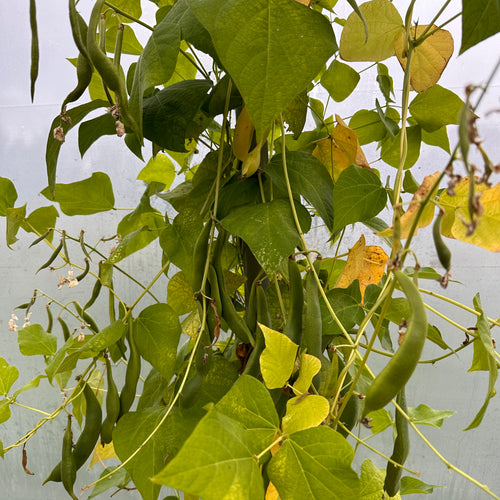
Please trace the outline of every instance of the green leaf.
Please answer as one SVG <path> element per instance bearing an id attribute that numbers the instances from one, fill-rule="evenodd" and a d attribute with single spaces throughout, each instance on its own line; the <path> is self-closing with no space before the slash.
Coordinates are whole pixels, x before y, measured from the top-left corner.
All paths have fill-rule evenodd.
<path id="1" fill-rule="evenodd" d="M 392 76 L 390 77 L 388 69 L 385 65 L 381 63 L 377 63 L 377 77 L 376 79 L 380 89 L 383 94 L 385 99 L 387 103 L 392 102 L 391 95 L 394 95 L 393 82 Z"/>
<path id="2" fill-rule="evenodd" d="M 476 325 L 477 331 L 479 335 L 479 340 L 474 341 L 474 353 L 472 365 L 469 371 L 480 369 L 486 369 L 485 364 L 489 372 L 489 378 L 488 389 L 485 401 L 473 420 L 465 430 L 469 430 L 479 426 L 483 418 L 492 397 L 496 396 L 495 384 L 498 374 L 498 364 L 495 355 L 495 349 L 492 340 L 488 320 L 482 309 L 479 294 L 476 294 L 473 300 L 475 310 L 480 313 L 477 320 Z M 481 363 L 481 368 L 475 367 Z"/>
<path id="3" fill-rule="evenodd" d="M 141 1 L 139 0 L 114 0 L 113 5 L 118 8 L 124 11 L 131 16 L 135 18 L 140 18 L 142 14 Z M 122 18 L 122 22 L 130 22 L 126 17 Z"/>
<path id="4" fill-rule="evenodd" d="M 152 482 L 150 478 L 162 470 L 167 459 L 169 463 L 181 447 L 184 441 L 196 424 L 196 419 L 186 413 L 181 416 L 175 409 L 167 418 L 147 444 L 142 447 L 140 451 L 126 466 L 127 471 L 131 474 L 134 482 L 144 500 L 157 500 L 161 486 Z M 121 417 L 113 433 L 113 442 L 116 453 L 121 461 L 128 459 L 143 443 L 150 435 L 163 417 L 165 410 L 156 408 L 137 412 L 130 412 Z"/>
<path id="5" fill-rule="evenodd" d="M 10 401 L 7 399 L 3 399 L 1 400 L 0 401 L 0 424 L 5 422 L 9 419 L 11 415 L 10 406 Z M 3 454 L 3 450 L 2 448 L 2 452 Z"/>
<path id="6" fill-rule="evenodd" d="M 14 366 L 9 364 L 4 358 L 0 357 L 0 394 L 6 396 L 8 392 L 19 376 L 19 370 Z"/>
<path id="7" fill-rule="evenodd" d="M 361 109 L 352 116 L 349 122 L 349 128 L 353 129 L 357 134 L 360 145 L 364 145 L 376 141 L 381 141 L 387 133 L 387 130 L 376 111 Z"/>
<path id="8" fill-rule="evenodd" d="M 436 410 L 424 404 L 420 404 L 417 408 L 408 408 L 408 414 L 413 422 L 414 424 L 429 425 L 437 428 L 441 428 L 445 418 L 449 418 L 457 412 L 454 411 Z"/>
<path id="9" fill-rule="evenodd" d="M 202 225 L 202 221 L 199 215 L 199 211 L 191 210 L 189 208 L 180 212 L 175 218 L 172 224 L 167 225 L 160 235 L 160 245 L 172 263 L 183 271 L 188 279 L 191 280 L 193 264 L 192 266 L 193 250 Z"/>
<path id="10" fill-rule="evenodd" d="M 125 216 L 118 225 L 117 232 L 122 238 L 120 242 L 106 262 L 113 264 L 147 246 L 158 237 L 165 227 L 165 220 L 158 210 L 151 208 L 150 199 L 147 189 L 141 198 L 139 205 L 135 210 Z"/>
<path id="11" fill-rule="evenodd" d="M 255 453 L 259 453 L 263 449 L 272 441 L 279 428 L 279 419 L 270 395 L 262 383 L 253 377 L 245 375 L 240 377 L 223 398 L 219 401 L 215 407 L 217 411 L 238 422 L 238 424 L 246 430 L 246 435 L 252 438 L 250 440 L 252 448 Z"/>
<path id="12" fill-rule="evenodd" d="M 7 246 L 11 249 L 11 245 L 18 241 L 17 234 L 18 230 L 22 225 L 25 220 L 26 212 L 26 204 L 21 207 L 15 208 L 6 208 L 6 238 Z"/>
<path id="13" fill-rule="evenodd" d="M 296 500 L 308 498 L 339 500 L 359 500 L 359 479 L 351 467 L 354 453 L 350 445 L 340 434 L 325 426 L 321 426 L 295 433 L 285 440 L 279 450 L 272 458 L 267 468 L 269 478 L 276 487 L 282 500 Z"/>
<path id="14" fill-rule="evenodd" d="M 66 115 L 70 118 L 70 123 L 63 122 L 59 114 L 55 118 L 52 123 L 49 131 L 46 148 L 46 160 L 48 184 L 48 192 L 52 195 L 54 195 L 56 176 L 57 161 L 62 143 L 54 138 L 54 129 L 59 126 L 63 127 L 64 134 L 67 134 L 71 128 L 78 124 L 87 114 L 101 107 L 109 107 L 109 101 L 98 99 L 66 111 Z"/>
<path id="15" fill-rule="evenodd" d="M 101 494 L 109 489 L 113 487 L 118 488 L 123 487 L 126 480 L 127 472 L 125 468 L 122 468 L 112 475 L 104 479 L 96 484 L 88 498 L 90 499 L 95 497 Z M 101 478 L 112 472 L 116 469 L 116 465 L 111 467 L 108 467 L 101 473 L 100 478 Z"/>
<path id="16" fill-rule="evenodd" d="M 82 159 L 86 152 L 96 140 L 105 135 L 116 135 L 116 127 L 115 120 L 109 112 L 105 114 L 84 122 L 80 126 L 78 132 L 78 145 L 80 154 Z"/>
<path id="17" fill-rule="evenodd" d="M 292 212 L 288 200 L 282 199 L 276 199 L 268 203 L 262 204 L 241 206 L 231 211 L 221 222 L 222 226 L 229 232 L 238 236 L 247 243 L 266 273 L 271 274 L 279 269 L 281 262 L 291 254 L 293 250 L 300 242 L 300 238 L 293 221 Z M 296 203 L 296 207 L 300 224 L 304 233 L 308 232 L 310 227 L 310 216 L 303 206 Z"/>
<path id="18" fill-rule="evenodd" d="M 143 47 L 137 39 L 133 30 L 130 26 L 124 24 L 123 37 L 121 49 L 122 54 L 140 55 L 143 51 Z M 118 25 L 109 28 L 106 33 L 106 51 L 109 53 L 115 53 L 116 40 L 118 29 Z"/>
<path id="19" fill-rule="evenodd" d="M 260 359 L 260 363 L 263 380 L 269 389 L 281 388 L 285 386 L 294 369 L 298 346 L 293 342 L 284 334 L 266 327 L 265 325 L 259 324 L 264 336 L 266 346 L 261 355 Z"/>
<path id="20" fill-rule="evenodd" d="M 57 337 L 54 335 L 46 332 L 40 324 L 33 324 L 20 329 L 18 333 L 18 338 L 19 350 L 24 356 L 41 355 L 50 356 L 56 353 L 57 349 Z"/>
<path id="21" fill-rule="evenodd" d="M 9 178 L 0 177 L 0 216 L 6 216 L 8 208 L 13 208 L 16 200 L 17 200 L 17 192 L 13 183 Z"/>
<path id="22" fill-rule="evenodd" d="M 305 397 L 300 396 L 287 400 L 286 413 L 282 420 L 282 429 L 284 433 L 291 434 L 309 428 L 316 427 L 321 424 L 328 415 L 330 410 L 329 402 L 325 397 L 317 395 L 308 395 Z"/>
<path id="23" fill-rule="evenodd" d="M 166 467 L 153 478 L 154 482 L 182 490 L 186 493 L 200 496 L 205 500 L 253 500 L 264 496 L 263 481 L 255 455 L 270 445 L 278 429 L 279 421 L 270 395 L 260 382 L 250 376 L 242 376 L 231 389 L 200 422 L 175 458 L 167 463 Z"/>
<path id="24" fill-rule="evenodd" d="M 335 102 L 339 102 L 345 100 L 355 89 L 360 79 L 360 76 L 358 72 L 348 65 L 340 62 L 338 60 L 334 60 L 327 70 L 323 74 L 320 81 L 321 85 L 326 89 Z"/>
<path id="25" fill-rule="evenodd" d="M 150 306 L 144 309 L 139 315 L 134 322 L 134 338 L 141 356 L 150 363 L 157 371 L 161 373 L 166 380 L 170 380 L 173 375 L 181 329 L 178 316 L 171 307 L 163 303 L 159 303 Z"/>
<path id="26" fill-rule="evenodd" d="M 359 283 L 356 281 L 346 289 L 338 288 L 333 288 L 326 293 L 329 302 L 336 314 L 338 319 L 347 331 L 363 320 L 364 314 L 362 307 L 360 306 L 361 296 L 359 289 Z M 323 300 L 320 302 L 323 330 L 323 335 L 338 335 L 342 334 L 342 330 L 332 318 L 325 304 Z"/>
<path id="27" fill-rule="evenodd" d="M 4 452 L 3 443 L 0 439 L 0 458 L 4 459 Z"/>
<path id="28" fill-rule="evenodd" d="M 456 94 L 449 90 L 438 85 L 434 85 L 426 91 L 421 93 L 417 94 L 410 104 L 409 109 L 413 118 L 419 123 L 422 128 L 428 132 L 433 132 L 444 126 L 451 124 L 458 124 L 459 113 L 464 103 Z"/>
<path id="29" fill-rule="evenodd" d="M 45 188 L 41 193 L 48 199 L 58 202 L 63 213 L 70 216 L 77 215 L 87 215 L 110 210 L 114 208 L 114 196 L 111 181 L 108 175 L 102 172 L 94 172 L 90 178 L 67 184 L 56 184 L 54 187 L 54 198 L 51 197 L 50 187 Z"/>
<path id="30" fill-rule="evenodd" d="M 80 357 L 91 357 L 96 356 L 107 348 L 111 346 L 124 336 L 126 327 L 121 320 L 117 320 L 104 328 L 95 335 L 91 336 L 90 340 L 87 342 L 77 351 L 80 355 Z"/>
<path id="31" fill-rule="evenodd" d="M 409 476 L 404 476 L 401 480 L 400 495 L 417 494 L 430 494 L 434 492 L 434 488 L 439 488 L 442 486 L 436 485 L 427 484 L 417 478 Z"/>
<path id="32" fill-rule="evenodd" d="M 439 330 L 436 326 L 429 324 L 428 326 L 427 339 L 433 342 L 441 348 L 445 350 L 447 349 L 451 350 L 451 348 L 446 343 L 443 339 L 441 334 Z"/>
<path id="33" fill-rule="evenodd" d="M 381 61 L 395 54 L 394 44 L 403 31 L 403 21 L 396 8 L 389 0 L 374 0 L 363 3 L 360 8 L 368 27 L 368 40 L 366 40 L 365 27 L 359 16 L 354 12 L 350 14 L 345 23 L 340 40 L 340 56 L 346 61 Z"/>
<path id="34" fill-rule="evenodd" d="M 370 421 L 372 435 L 374 435 L 382 432 L 386 429 L 394 424 L 394 420 L 390 412 L 387 409 L 383 408 L 372 412 L 370 414 L 371 423 Z"/>
<path id="35" fill-rule="evenodd" d="M 207 118 L 200 112 L 200 108 L 213 84 L 208 80 L 186 80 L 172 85 L 162 90 L 153 96 L 144 100 L 143 111 L 143 120 L 144 136 L 159 146 L 166 149 L 179 152 L 186 152 L 185 141 L 198 137 L 208 124 Z"/>
<path id="36" fill-rule="evenodd" d="M 181 270 L 170 278 L 167 285 L 167 304 L 174 310 L 176 314 L 181 316 L 197 309 L 197 303 L 194 298 L 194 292 L 190 283 L 187 279 L 184 273 Z"/>
<path id="37" fill-rule="evenodd" d="M 500 31 L 500 7 L 497 0 L 462 0 L 462 40 L 459 54 L 461 54 L 471 47 Z"/>
<path id="38" fill-rule="evenodd" d="M 166 154 L 157 154 L 156 157 L 151 158 L 143 169 L 138 173 L 137 179 L 147 183 L 154 182 L 158 182 L 165 185 L 164 190 L 169 189 L 175 177 L 175 168 L 171 159 Z"/>
<path id="39" fill-rule="evenodd" d="M 295 151 L 291 151 L 286 154 L 287 169 L 290 185 L 294 194 L 302 196 L 313 206 L 330 230 L 333 228 L 333 181 L 327 170 L 321 162 L 311 154 L 305 152 Z M 274 156 L 266 167 L 266 174 L 270 176 L 274 184 L 281 190 L 286 192 L 286 182 L 283 170 L 283 159 L 281 153 Z"/>
<path id="40" fill-rule="evenodd" d="M 171 77 L 175 69 L 180 45 L 180 27 L 170 23 L 165 17 L 155 28 L 142 53 L 137 63 L 134 76 L 129 104 L 131 113 L 134 117 L 141 131 L 143 128 L 143 100 L 144 92 L 150 88 L 160 84 L 166 83 Z"/>
<path id="41" fill-rule="evenodd" d="M 57 209 L 53 206 L 48 206 L 44 207 L 40 207 L 27 216 L 21 226 L 26 232 L 32 232 L 40 235 L 46 233 L 49 228 L 54 228 L 56 224 L 56 220 L 59 215 Z M 47 235 L 46 239 L 50 242 L 52 241 L 54 232 L 52 231 Z"/>
<path id="42" fill-rule="evenodd" d="M 384 482 L 386 473 L 385 469 L 379 469 L 373 464 L 371 460 L 367 459 L 363 461 L 361 468 L 361 476 L 360 474 L 361 486 L 359 500 L 379 500 L 383 498 L 385 494 L 384 489 Z M 394 500 L 402 500 L 399 493 L 393 497 L 389 497 Z"/>
<path id="43" fill-rule="evenodd" d="M 333 192 L 334 226 L 334 232 L 339 230 L 347 225 L 352 223 L 369 219 L 377 215 L 385 206 L 387 198 L 387 194 L 375 172 L 353 165 L 349 167 L 342 171 L 335 185 Z"/>
<path id="44" fill-rule="evenodd" d="M 432 132 L 428 132 L 422 128 L 422 141 L 427 144 L 432 146 L 436 146 L 442 149 L 448 153 L 450 153 L 450 147 L 448 135 L 445 125 L 443 127 L 436 130 Z"/>
<path id="45" fill-rule="evenodd" d="M 285 0 L 255 0 L 249 10 L 246 0 L 191 0 L 189 4 L 200 21 L 211 35 L 216 51 L 223 65 L 234 81 L 244 100 L 259 138 L 263 136 L 274 120 L 308 84 L 318 74 L 325 63 L 337 49 L 334 33 L 328 20 L 319 13 L 298 3 Z"/>
<path id="46" fill-rule="evenodd" d="M 407 154 L 404 166 L 404 169 L 409 169 L 415 164 L 418 159 L 420 154 L 421 138 L 421 130 L 420 126 L 411 126 L 406 129 L 407 135 Z M 381 157 L 383 161 L 394 168 L 398 168 L 400 161 L 400 152 L 401 130 L 393 137 L 388 137 L 382 142 L 381 151 Z"/>
<path id="47" fill-rule="evenodd" d="M 38 375 L 33 379 L 20 388 L 15 391 L 12 397 L 15 398 L 20 394 L 26 391 L 39 386 L 41 380 L 48 377 L 45 375 Z"/>
<path id="48" fill-rule="evenodd" d="M 306 90 L 297 96 L 290 104 L 283 113 L 283 120 L 289 125 L 287 130 L 293 132 L 293 138 L 296 139 L 300 136 L 306 123 L 308 107 L 308 96 Z"/>
<path id="49" fill-rule="evenodd" d="M 264 497 L 264 485 L 258 462 L 253 456 L 251 439 L 237 422 L 229 417 L 215 410 L 209 412 L 202 420 L 186 441 L 183 447 L 174 459 L 168 462 L 166 467 L 158 474 L 152 478 L 152 482 L 161 484 L 178 489 L 190 494 L 199 496 L 205 500 L 252 500 Z"/>

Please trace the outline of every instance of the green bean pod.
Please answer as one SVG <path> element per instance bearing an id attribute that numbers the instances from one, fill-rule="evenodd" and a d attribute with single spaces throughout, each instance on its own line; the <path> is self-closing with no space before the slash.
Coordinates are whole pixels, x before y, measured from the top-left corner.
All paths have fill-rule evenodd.
<path id="1" fill-rule="evenodd" d="M 53 322 L 53 316 L 52 312 L 50 308 L 50 303 L 46 305 L 47 316 L 48 318 L 48 322 L 47 326 L 45 330 L 47 333 L 51 333 L 52 332 Z"/>
<path id="2" fill-rule="evenodd" d="M 402 343 L 387 365 L 381 371 L 372 383 L 366 394 L 363 416 L 365 416 L 370 412 L 382 408 L 392 400 L 407 383 L 414 371 L 421 356 L 425 341 L 428 327 L 427 316 L 423 300 L 417 288 L 411 279 L 401 271 L 395 270 L 394 275 L 406 296 L 410 305 L 411 313 L 408 327 Z"/>
<path id="3" fill-rule="evenodd" d="M 73 490 L 76 479 L 76 467 L 73 453 L 72 444 L 71 415 L 69 413 L 67 419 L 67 426 L 63 437 L 62 448 L 62 458 L 59 467 L 61 480 L 65 489 L 74 500 L 77 500 Z"/>
<path id="4" fill-rule="evenodd" d="M 92 453 L 98 440 L 100 434 L 102 418 L 102 410 L 95 394 L 89 384 L 85 383 L 83 393 L 85 398 L 86 406 L 85 425 L 74 447 L 73 453 L 76 469 L 79 470 L 85 463 Z"/>
<path id="5" fill-rule="evenodd" d="M 86 414 L 84 427 L 72 451 L 72 462 L 75 472 L 83 466 L 93 451 L 98 439 L 101 430 L 102 412 L 101 407 L 91 387 L 85 382 L 83 392 L 86 404 Z M 50 481 L 59 482 L 63 481 L 62 469 L 63 459 L 54 468 L 44 482 L 44 484 Z"/>
<path id="6" fill-rule="evenodd" d="M 306 275 L 306 288 L 305 293 L 306 301 L 306 305 L 303 318 L 303 325 L 301 341 L 301 346 L 307 349 L 307 353 L 316 357 L 321 361 L 323 349 L 322 346 L 322 322 L 318 286 L 313 271 L 309 270 Z M 319 390 L 321 381 L 321 371 L 314 376 L 313 381 L 314 386 Z"/>
<path id="7" fill-rule="evenodd" d="M 87 49 L 90 60 L 102 78 L 105 85 L 116 94 L 119 105 L 120 116 L 127 125 L 129 125 L 138 138 L 142 141 L 142 130 L 140 130 L 135 120 L 130 114 L 128 110 L 128 99 L 125 82 L 119 70 L 99 46 L 96 40 L 97 27 L 101 18 L 101 11 L 104 4 L 104 0 L 97 0 L 92 10 L 87 33 Z"/>
<path id="8" fill-rule="evenodd" d="M 57 319 L 61 326 L 61 327 L 63 334 L 64 340 L 66 341 L 69 339 L 70 335 L 70 333 L 69 328 L 67 324 L 62 318 L 58 317 Z"/>
<path id="9" fill-rule="evenodd" d="M 130 409 L 135 399 L 137 384 L 140 376 L 141 364 L 141 358 L 138 349 L 134 340 L 133 327 L 132 319 L 130 317 L 129 322 L 129 331 L 127 337 L 129 345 L 129 354 L 128 363 L 125 376 L 125 382 L 120 395 L 120 417 L 127 413 Z"/>
<path id="10" fill-rule="evenodd" d="M 77 60 L 77 84 L 73 90 L 66 96 L 61 107 L 63 113 L 64 112 L 68 103 L 74 102 L 80 98 L 88 87 L 91 81 L 93 73 L 93 68 L 90 62 L 84 54 L 80 53 Z"/>
<path id="11" fill-rule="evenodd" d="M 302 332 L 303 311 L 304 297 L 301 273 L 294 258 L 289 258 L 288 263 L 290 294 L 290 303 L 287 318 L 287 322 L 283 332 L 291 340 L 298 345 L 300 345 Z"/>
<path id="12" fill-rule="evenodd" d="M 62 238 L 60 242 L 53 252 L 49 258 L 36 272 L 37 273 L 41 270 L 46 268 L 50 266 L 54 261 L 57 257 L 61 251 L 63 247 L 63 241 Z"/>
<path id="13" fill-rule="evenodd" d="M 35 84 L 38 76 L 39 66 L 39 45 L 37 24 L 36 9 L 36 0 L 30 0 L 30 6 L 29 11 L 31 34 L 32 34 L 31 43 L 31 66 L 30 70 L 31 86 L 31 99 L 33 102 L 35 89 Z"/>
<path id="14" fill-rule="evenodd" d="M 407 419 L 396 409 L 395 419 L 397 435 L 394 444 L 393 452 L 390 458 L 402 466 L 405 462 L 410 452 L 409 425 Z M 386 470 L 386 475 L 384 483 L 384 489 L 390 497 L 394 496 L 400 491 L 401 478 L 403 469 L 394 465 L 392 462 L 388 462 Z M 403 387 L 398 394 L 396 400 L 397 403 L 406 414 L 407 410 L 405 392 L 405 388 Z"/>
<path id="15" fill-rule="evenodd" d="M 35 245 L 39 243 L 49 236 L 52 233 L 53 229 L 53 228 L 49 228 L 47 231 L 32 242 L 29 247 L 30 248 Z"/>
<path id="16" fill-rule="evenodd" d="M 90 264 L 88 259 L 86 258 L 84 259 L 85 263 L 85 268 L 82 272 L 82 273 L 77 276 L 76 275 L 76 280 L 79 282 L 83 280 L 89 272 L 90 270 Z"/>
<path id="17" fill-rule="evenodd" d="M 260 357 L 265 347 L 265 339 L 261 328 L 257 326 L 255 333 L 255 345 L 249 357 L 243 373 L 256 377 L 260 376 Z M 271 328 L 272 325 L 272 321 L 269 313 L 267 300 L 265 292 L 261 283 L 257 283 L 255 287 L 255 297 L 257 312 L 257 322 Z"/>
<path id="18" fill-rule="evenodd" d="M 77 312 L 80 317 L 90 328 L 94 333 L 98 333 L 100 330 L 98 326 L 95 321 L 90 314 L 85 311 L 77 301 L 73 301 L 73 303 Z"/>
<path id="19" fill-rule="evenodd" d="M 193 252 L 193 261 L 192 284 L 193 291 L 197 294 L 201 292 L 204 293 L 204 290 L 201 290 L 203 279 L 206 262 L 209 257 L 208 255 L 209 239 L 212 225 L 211 221 L 208 221 L 201 230 L 196 241 Z"/>
<path id="20" fill-rule="evenodd" d="M 88 28 L 84 20 L 81 15 L 77 12 L 76 7 L 75 0 L 69 0 L 69 14 L 70 24 L 74 41 L 80 53 L 89 58 L 87 48 L 87 34 Z"/>
<path id="21" fill-rule="evenodd" d="M 91 307 L 95 302 L 99 295 L 102 288 L 102 283 L 101 279 L 97 279 L 95 283 L 92 291 L 91 296 L 86 304 L 85 303 L 84 310 L 85 310 Z"/>
<path id="22" fill-rule="evenodd" d="M 441 265 L 445 268 L 446 272 L 449 272 L 451 265 L 451 253 L 449 249 L 443 241 L 441 231 L 442 221 L 445 214 L 441 209 L 434 223 L 433 228 L 433 239 L 436 251 Z"/>
<path id="23" fill-rule="evenodd" d="M 81 248 L 82 251 L 89 261 L 92 261 L 91 257 L 86 248 L 86 245 L 84 239 L 84 230 L 81 230 L 79 238 L 79 241 Z"/>
<path id="24" fill-rule="evenodd" d="M 101 443 L 106 444 L 111 442 L 113 429 L 120 413 L 120 399 L 118 391 L 112 375 L 111 364 L 109 359 L 107 356 L 105 360 L 106 366 L 107 384 L 106 407 L 106 416 L 102 424 L 101 431 Z"/>

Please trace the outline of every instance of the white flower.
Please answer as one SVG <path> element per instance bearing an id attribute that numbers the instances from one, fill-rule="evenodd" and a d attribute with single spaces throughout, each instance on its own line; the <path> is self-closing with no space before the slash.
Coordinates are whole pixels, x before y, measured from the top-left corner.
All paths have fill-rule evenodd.
<path id="1" fill-rule="evenodd" d="M 58 289 L 61 289 L 64 285 L 68 284 L 68 288 L 72 288 L 78 285 L 78 283 L 79 283 L 77 279 L 73 277 L 74 271 L 73 272 L 73 267 L 71 266 L 66 277 L 60 275 L 59 277 L 59 281 L 57 285 Z"/>

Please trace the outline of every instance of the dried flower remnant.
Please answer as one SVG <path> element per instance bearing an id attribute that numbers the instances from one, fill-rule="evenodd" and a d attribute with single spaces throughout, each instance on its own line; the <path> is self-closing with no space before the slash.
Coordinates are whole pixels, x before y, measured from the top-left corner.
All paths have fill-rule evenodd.
<path id="1" fill-rule="evenodd" d="M 116 132 L 118 137 L 122 137 L 126 133 L 124 124 L 121 121 L 117 120 L 115 124 L 116 128 Z"/>
<path id="2" fill-rule="evenodd" d="M 14 331 L 15 333 L 18 329 L 17 324 L 14 322 L 19 319 L 18 318 L 15 314 L 11 314 L 11 318 L 9 320 L 9 331 Z"/>
<path id="3" fill-rule="evenodd" d="M 60 142 L 65 142 L 65 135 L 62 126 L 57 126 L 53 131 L 53 135 L 54 139 Z"/>
<path id="4" fill-rule="evenodd" d="M 72 288 L 78 285 L 78 281 L 77 279 L 73 277 L 74 272 L 72 267 L 69 268 L 67 277 L 61 276 L 60 274 L 59 279 L 59 281 L 57 285 L 58 289 L 61 289 L 64 285 L 68 284 L 68 288 Z"/>

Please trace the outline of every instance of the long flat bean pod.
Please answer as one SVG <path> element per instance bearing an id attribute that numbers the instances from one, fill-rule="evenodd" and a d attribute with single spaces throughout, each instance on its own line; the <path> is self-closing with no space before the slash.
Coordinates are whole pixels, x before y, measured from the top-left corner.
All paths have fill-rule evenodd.
<path id="1" fill-rule="evenodd" d="M 392 400 L 407 383 L 414 371 L 421 356 L 426 337 L 428 325 L 425 307 L 417 288 L 409 277 L 401 271 L 395 270 L 394 275 L 406 296 L 410 305 L 411 313 L 407 330 L 401 345 L 389 362 L 378 375 L 372 383 L 366 395 L 363 416 L 365 416 L 370 412 L 382 408 Z"/>

